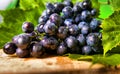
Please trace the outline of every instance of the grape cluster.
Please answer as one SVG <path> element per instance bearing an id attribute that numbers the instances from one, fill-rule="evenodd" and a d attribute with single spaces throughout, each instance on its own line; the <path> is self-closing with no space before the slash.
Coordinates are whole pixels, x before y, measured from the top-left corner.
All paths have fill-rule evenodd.
<path id="1" fill-rule="evenodd" d="M 41 15 L 38 20 L 38 24 L 35 28 L 34 25 L 30 22 L 24 22 L 22 25 L 22 29 L 24 33 L 14 36 L 11 42 L 6 43 L 3 48 L 3 51 L 7 54 L 12 54 L 16 53 L 17 56 L 21 58 L 27 57 L 31 57 L 29 56 L 40 58 L 38 57 L 43 57 L 45 53 L 51 54 L 55 54 L 62 55 L 66 53 L 72 53 L 83 54 L 87 55 L 92 54 L 101 53 L 103 49 L 102 44 L 102 35 L 100 31 L 102 28 L 100 27 L 101 23 L 101 21 L 96 19 L 95 17 L 97 13 L 97 10 L 93 8 L 92 9 L 92 4 L 90 0 L 85 0 L 82 2 L 77 2 L 74 6 L 73 3 L 71 1 L 67 0 L 64 1 L 64 2 L 48 3 L 46 4 L 46 8 Z"/>

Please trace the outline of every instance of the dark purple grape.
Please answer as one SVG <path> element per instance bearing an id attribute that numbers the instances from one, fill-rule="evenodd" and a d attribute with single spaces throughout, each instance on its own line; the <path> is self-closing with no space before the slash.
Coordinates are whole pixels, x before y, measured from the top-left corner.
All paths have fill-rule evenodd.
<path id="1" fill-rule="evenodd" d="M 74 20 L 72 19 L 65 19 L 64 24 L 64 25 L 68 27 L 74 23 Z"/>
<path id="2" fill-rule="evenodd" d="M 81 22 L 79 22 L 78 27 L 80 29 L 82 29 L 83 26 L 88 25 L 88 23 L 83 21 Z"/>
<path id="3" fill-rule="evenodd" d="M 89 46 L 83 46 L 82 50 L 82 54 L 83 54 L 87 55 L 92 53 L 92 48 Z"/>
<path id="4" fill-rule="evenodd" d="M 68 29 L 64 26 L 60 26 L 58 30 L 57 36 L 59 37 L 57 38 L 64 39 L 68 36 Z"/>
<path id="5" fill-rule="evenodd" d="M 31 41 L 30 35 L 25 33 L 21 34 L 17 36 L 16 35 L 13 39 L 13 41 L 17 46 L 18 47 L 22 49 L 26 49 L 29 44 Z"/>
<path id="6" fill-rule="evenodd" d="M 46 6 L 47 9 L 51 10 L 55 9 L 54 5 L 51 3 L 47 3 Z"/>
<path id="7" fill-rule="evenodd" d="M 40 16 L 38 20 L 39 25 L 40 24 L 43 23 L 45 24 L 49 18 L 49 16 L 47 15 L 43 15 L 45 16 Z"/>
<path id="8" fill-rule="evenodd" d="M 100 24 L 101 24 L 100 21 L 94 18 L 94 19 L 91 20 L 90 24 L 90 28 L 93 30 L 97 30 Z"/>
<path id="9" fill-rule="evenodd" d="M 98 45 L 100 40 L 99 40 L 98 36 L 97 36 L 93 33 L 92 33 L 88 34 L 88 36 L 86 38 L 87 45 L 92 46 L 97 46 Z"/>
<path id="10" fill-rule="evenodd" d="M 43 28 L 46 34 L 47 33 L 49 35 L 55 35 L 57 31 L 57 26 L 53 23 L 49 21 L 44 25 L 44 27 Z"/>
<path id="11" fill-rule="evenodd" d="M 88 25 L 84 25 L 81 29 L 81 33 L 85 35 L 86 35 L 91 32 L 89 31 L 91 30 L 89 26 Z"/>
<path id="12" fill-rule="evenodd" d="M 94 16 L 97 14 L 97 10 L 96 9 L 92 9 L 91 11 L 91 15 Z"/>
<path id="13" fill-rule="evenodd" d="M 23 32 L 28 33 L 30 33 L 34 31 L 34 25 L 30 22 L 25 22 L 22 24 L 22 28 Z"/>
<path id="14" fill-rule="evenodd" d="M 39 24 L 36 28 L 36 30 L 40 33 L 44 33 L 44 28 L 43 30 L 44 25 L 43 24 Z"/>
<path id="15" fill-rule="evenodd" d="M 75 15 L 80 13 L 82 11 L 81 7 L 77 4 L 75 6 L 74 4 L 73 11 Z"/>
<path id="16" fill-rule="evenodd" d="M 62 3 L 66 6 L 68 6 L 73 7 L 73 3 L 69 0 L 66 0 Z"/>
<path id="17" fill-rule="evenodd" d="M 67 45 L 63 42 L 62 41 L 58 47 L 57 52 L 58 55 L 62 55 L 66 53 L 67 51 L 67 46 L 66 48 Z"/>
<path id="18" fill-rule="evenodd" d="M 75 36 L 79 33 L 79 29 L 77 25 L 73 25 L 69 26 L 68 30 L 69 29 L 70 36 L 71 35 Z"/>
<path id="19" fill-rule="evenodd" d="M 92 6 L 91 3 L 91 1 L 83 1 L 81 5 L 82 9 L 86 9 L 90 10 Z"/>
<path id="20" fill-rule="evenodd" d="M 59 26 L 61 22 L 61 17 L 56 13 L 55 13 L 51 14 L 51 16 L 49 18 L 50 22 L 54 23 L 56 26 Z"/>
<path id="21" fill-rule="evenodd" d="M 79 34 L 77 37 L 77 39 L 79 43 L 80 46 L 84 46 L 86 43 L 86 38 L 83 34 Z"/>
<path id="22" fill-rule="evenodd" d="M 63 3 L 60 3 L 58 2 L 54 4 L 55 10 L 56 11 L 60 13 L 65 6 Z"/>
<path id="23" fill-rule="evenodd" d="M 52 50 L 56 50 L 58 46 L 59 42 L 57 41 L 58 40 L 53 37 L 48 37 L 50 38 L 43 38 L 45 39 L 41 40 L 41 43 L 43 46 L 44 47 L 47 49 Z"/>
<path id="24" fill-rule="evenodd" d="M 72 18 L 73 16 L 73 11 L 71 7 L 69 6 L 67 6 L 63 8 L 62 12 L 64 16 L 64 18 L 68 19 L 66 18 Z"/>
<path id="25" fill-rule="evenodd" d="M 85 10 L 81 12 L 81 20 L 86 21 L 87 21 L 87 22 L 91 20 L 91 15 L 90 11 L 86 10 Z"/>
<path id="26" fill-rule="evenodd" d="M 16 55 L 20 58 L 25 58 L 30 56 L 30 50 L 26 49 L 22 50 L 24 49 L 17 48 L 16 53 Z"/>
<path id="27" fill-rule="evenodd" d="M 16 51 L 17 47 L 13 42 L 9 42 L 5 44 L 3 48 L 4 53 L 9 54 L 14 54 Z"/>
<path id="28" fill-rule="evenodd" d="M 45 52 L 45 50 L 43 46 L 38 42 L 39 43 L 34 43 L 31 49 L 31 55 L 34 57 L 38 58 L 43 56 Z"/>
<path id="29" fill-rule="evenodd" d="M 77 39 L 73 36 L 69 36 L 68 38 L 67 36 L 65 43 L 66 41 L 67 47 L 72 48 L 76 47 L 78 44 L 78 43 Z"/>

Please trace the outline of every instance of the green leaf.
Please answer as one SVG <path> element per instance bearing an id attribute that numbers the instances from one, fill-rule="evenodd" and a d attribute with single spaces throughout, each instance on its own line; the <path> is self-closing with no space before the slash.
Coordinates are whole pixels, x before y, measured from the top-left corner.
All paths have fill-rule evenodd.
<path id="1" fill-rule="evenodd" d="M 120 59 L 120 54 L 116 54 L 104 56 L 100 54 L 94 55 L 89 56 L 91 55 L 88 56 L 88 55 L 72 54 L 69 54 L 68 57 L 74 60 L 83 61 L 90 61 L 94 64 L 93 65 L 97 63 L 99 63 L 107 66 L 111 65 L 109 66 L 115 66 L 120 64 L 120 60 L 119 57 Z M 113 60 L 113 58 L 114 58 L 114 59 Z"/>
<path id="2" fill-rule="evenodd" d="M 40 8 L 44 8 L 44 5 L 42 1 L 40 0 L 20 0 L 19 4 L 21 9 L 26 10 L 28 10 L 40 7 Z"/>
<path id="3" fill-rule="evenodd" d="M 120 64 L 120 54 L 115 54 L 113 55 L 104 57 L 102 56 L 95 56 L 93 60 L 92 59 L 93 64 L 98 63 L 108 66 L 110 65 L 111 66 L 115 66 Z"/>
<path id="4" fill-rule="evenodd" d="M 115 11 L 116 11 L 120 10 L 120 0 L 110 0 L 110 3 L 112 7 L 114 10 Z"/>
<path id="5" fill-rule="evenodd" d="M 120 18 L 120 11 L 117 11 L 115 12 L 108 18 L 103 21 L 102 25 L 103 31 L 102 35 L 103 39 L 102 37 L 102 42 L 104 50 L 104 55 L 110 50 L 114 48 L 118 45 L 120 44 L 120 20 L 119 22 Z"/>
<path id="6" fill-rule="evenodd" d="M 37 25 L 37 21 L 42 11 L 42 10 L 39 9 L 41 8 L 34 8 L 36 9 L 28 10 L 25 11 L 20 9 L 15 9 L 3 11 L 0 11 L 0 15 L 4 16 L 3 17 L 3 23 L 0 24 L 0 49 L 6 42 L 11 41 L 12 37 L 18 34 L 22 33 L 21 28 L 22 23 L 26 21 L 32 22 L 34 25 Z"/>
<path id="7" fill-rule="evenodd" d="M 114 13 L 114 12 L 111 7 L 110 5 L 105 4 L 101 4 L 100 7 L 100 13 L 99 18 L 105 19 L 106 18 L 107 18 Z"/>

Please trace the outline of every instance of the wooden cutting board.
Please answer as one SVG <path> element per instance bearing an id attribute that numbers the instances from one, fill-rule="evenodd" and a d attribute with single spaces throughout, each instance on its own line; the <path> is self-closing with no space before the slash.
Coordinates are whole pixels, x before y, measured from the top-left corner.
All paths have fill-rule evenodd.
<path id="1" fill-rule="evenodd" d="M 15 56 L 17 55 L 12 55 L 12 56 L 4 54 L 2 50 L 0 50 L 0 72 L 1 74 L 6 73 L 12 73 L 10 74 L 19 73 L 30 73 L 51 74 L 51 73 L 54 74 L 80 74 L 80 73 L 85 74 L 110 74 L 108 73 L 113 74 L 120 74 L 119 66 L 118 65 L 118 69 L 112 68 L 107 68 L 104 66 L 100 64 L 96 64 L 91 67 L 89 66 L 91 66 L 91 62 L 84 61 L 80 61 L 72 60 L 67 57 L 55 56 L 51 56 L 43 58 L 19 58 Z"/>

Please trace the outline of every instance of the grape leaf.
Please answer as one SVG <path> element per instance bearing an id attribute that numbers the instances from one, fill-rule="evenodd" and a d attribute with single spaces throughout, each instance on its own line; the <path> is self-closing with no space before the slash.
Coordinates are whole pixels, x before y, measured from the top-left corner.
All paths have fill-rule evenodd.
<path id="1" fill-rule="evenodd" d="M 116 11 L 120 10 L 120 0 L 110 0 L 110 3 L 112 7 L 114 10 L 115 11 Z"/>
<path id="2" fill-rule="evenodd" d="M 110 65 L 111 66 L 115 66 L 120 64 L 120 54 L 114 54 L 112 55 L 104 57 L 102 56 L 96 56 L 98 55 L 94 56 L 94 59 L 92 60 L 93 64 L 98 63 L 108 66 Z"/>
<path id="3" fill-rule="evenodd" d="M 0 38 L 1 36 L 0 40 L 1 38 L 0 43 L 0 49 L 3 45 L 4 44 L 9 41 L 11 41 L 11 40 L 13 36 L 18 34 L 21 33 L 22 33 L 21 28 L 21 26 L 24 21 L 28 21 L 34 23 L 32 24 L 37 25 L 37 21 L 42 11 L 42 10 L 39 9 L 41 8 L 37 8 L 30 10 L 26 10 L 26 11 L 16 8 L 16 9 L 1 11 L 0 10 L 0 15 L 4 16 L 3 17 L 3 23 L 0 24 Z"/>
<path id="4" fill-rule="evenodd" d="M 39 0 L 35 1 L 37 0 L 20 0 L 19 4 L 21 9 L 26 10 L 35 9 L 33 8 L 39 7 L 39 4 L 36 2 Z"/>
<path id="5" fill-rule="evenodd" d="M 120 11 L 115 11 L 111 16 L 103 21 L 102 25 L 103 31 L 102 36 L 103 34 L 102 42 L 104 50 L 104 55 L 110 50 L 120 44 L 120 20 L 119 22 L 120 18 Z"/>
<path id="6" fill-rule="evenodd" d="M 97 63 L 99 63 L 107 66 L 111 65 L 109 66 L 115 66 L 120 64 L 120 61 L 119 57 L 120 59 L 120 54 L 118 54 L 108 55 L 104 56 L 100 54 L 88 56 L 88 55 L 72 54 L 69 54 L 68 57 L 74 60 L 83 61 L 91 61 L 93 65 Z M 114 57 L 114 61 L 113 59 Z"/>
<path id="7" fill-rule="evenodd" d="M 105 19 L 106 18 L 107 18 L 114 13 L 114 12 L 111 7 L 110 5 L 105 4 L 101 4 L 100 7 L 100 13 L 99 18 Z"/>

